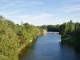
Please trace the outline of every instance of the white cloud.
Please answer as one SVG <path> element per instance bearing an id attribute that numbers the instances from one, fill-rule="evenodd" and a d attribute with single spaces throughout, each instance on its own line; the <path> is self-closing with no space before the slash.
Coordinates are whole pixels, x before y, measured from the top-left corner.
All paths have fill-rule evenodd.
<path id="1" fill-rule="evenodd" d="M 69 6 L 63 8 L 64 11 L 65 9 L 65 12 L 69 12 L 76 11 L 80 11 L 80 4 L 77 4 Z"/>
<path id="2" fill-rule="evenodd" d="M 67 12 L 78 11 L 80 10 L 80 8 L 71 8 L 73 9 L 68 9 L 64 12 Z"/>
<path id="3" fill-rule="evenodd" d="M 4 16 L 6 18 L 13 18 L 13 14 L 19 13 L 17 12 L 19 11 L 14 11 L 12 12 L 6 12 L 8 13 L 4 12 L 0 12 L 0 15 Z"/>
<path id="4" fill-rule="evenodd" d="M 45 19 L 53 16 L 55 15 L 49 14 L 39 14 L 41 15 L 37 15 L 32 18 L 32 19 L 36 20 L 41 19 Z"/>
<path id="5" fill-rule="evenodd" d="M 38 15 L 25 15 L 21 16 L 17 16 L 15 17 L 19 19 L 32 20 L 41 20 L 49 18 L 55 16 L 51 14 L 40 14 Z"/>
<path id="6" fill-rule="evenodd" d="M 7 14 L 2 13 L 2 15 L 10 15 L 18 13 L 18 11 L 12 11 L 14 12 L 5 13 Z"/>
<path id="7" fill-rule="evenodd" d="M 31 16 L 29 15 L 25 15 L 21 16 L 16 17 L 18 18 L 27 19 L 27 18 L 31 18 Z"/>
<path id="8" fill-rule="evenodd" d="M 36 5 L 43 5 L 44 3 L 45 2 L 35 1 L 31 1 L 19 0 L 6 0 L 8 1 L 2 0 L 4 1 L 0 1 L 0 10 L 4 10 L 10 8 L 14 8 L 19 7 L 17 8 L 21 7 L 19 8 L 24 7 L 28 7 L 31 6 L 29 7 L 33 6 L 32 7 Z"/>
<path id="9" fill-rule="evenodd" d="M 80 2 L 80 0 L 64 0 L 66 1 L 62 1 L 61 4 L 68 5 L 74 3 Z"/>
<path id="10" fill-rule="evenodd" d="M 68 12 L 79 11 L 80 9 L 80 0 L 65 0 L 67 1 L 62 1 L 61 3 L 62 7 L 61 7 L 63 11 Z"/>
<path id="11" fill-rule="evenodd" d="M 80 14 L 75 14 L 78 16 L 80 16 Z"/>
<path id="12" fill-rule="evenodd" d="M 34 5 L 41 5 L 45 3 L 42 2 L 34 1 L 30 1 L 29 4 Z"/>
<path id="13" fill-rule="evenodd" d="M 72 3 L 75 2 L 80 2 L 80 0 L 69 0 L 68 2 Z"/>

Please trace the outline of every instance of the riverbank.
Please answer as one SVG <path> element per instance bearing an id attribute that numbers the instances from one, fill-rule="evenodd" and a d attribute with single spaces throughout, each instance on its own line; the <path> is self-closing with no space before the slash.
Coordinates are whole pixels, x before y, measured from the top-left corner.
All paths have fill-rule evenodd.
<path id="1" fill-rule="evenodd" d="M 18 55 L 22 49 L 28 46 L 28 44 L 32 42 L 34 40 L 30 40 L 26 45 L 24 43 L 18 50 Z"/>
<path id="2" fill-rule="evenodd" d="M 79 49 L 80 51 L 80 47 L 78 43 L 77 43 L 75 38 L 73 37 L 65 37 L 63 38 L 62 36 L 61 41 L 61 43 L 65 43 L 71 45 L 73 45 L 75 49 Z"/>
<path id="3" fill-rule="evenodd" d="M 26 46 L 21 49 L 20 50 L 18 54 L 18 59 L 23 58 L 26 54 L 31 53 L 32 47 L 30 46 L 34 46 L 34 45 L 37 40 L 36 38 L 34 41 L 33 39 L 31 43 L 30 41 L 27 45 L 24 45 Z"/>
<path id="4" fill-rule="evenodd" d="M 65 38 L 61 37 L 61 42 L 70 43 L 72 43 L 73 44 L 75 40 L 73 37 L 63 37 Z"/>
<path id="5" fill-rule="evenodd" d="M 26 48 L 28 48 L 30 45 L 31 44 L 35 42 L 39 36 L 43 35 L 42 34 L 38 36 L 34 39 L 28 41 L 27 44 L 23 44 L 18 50 L 18 58 L 21 57 L 22 57 L 22 55 L 23 55 L 26 54 L 21 52 L 25 52 Z"/>

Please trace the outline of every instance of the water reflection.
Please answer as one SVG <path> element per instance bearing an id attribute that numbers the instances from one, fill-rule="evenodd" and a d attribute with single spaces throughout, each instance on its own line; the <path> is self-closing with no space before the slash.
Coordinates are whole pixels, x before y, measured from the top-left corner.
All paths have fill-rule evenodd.
<path id="1" fill-rule="evenodd" d="M 65 44 L 61 43 L 61 38 L 59 37 L 62 37 L 58 34 L 49 34 L 42 36 L 37 39 L 37 40 L 30 44 L 29 45 L 27 48 L 23 49 L 20 55 L 19 54 L 20 60 L 80 60 L 80 54 L 78 50 L 76 53 L 76 51 L 72 45 Z"/>
<path id="2" fill-rule="evenodd" d="M 37 40 L 32 41 L 34 42 L 28 44 L 28 46 L 22 49 L 19 54 L 19 59 L 23 58 L 23 57 L 27 56 L 27 54 L 31 53 L 34 48 L 35 44 Z"/>

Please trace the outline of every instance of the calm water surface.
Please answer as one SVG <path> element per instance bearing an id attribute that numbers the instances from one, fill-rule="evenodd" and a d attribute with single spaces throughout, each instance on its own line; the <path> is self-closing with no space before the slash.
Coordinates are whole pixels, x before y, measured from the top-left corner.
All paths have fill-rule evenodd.
<path id="1" fill-rule="evenodd" d="M 40 36 L 37 40 L 30 44 L 29 45 L 29 46 L 23 49 L 19 56 L 19 60 L 80 60 L 80 52 L 75 50 L 72 46 L 64 44 L 61 43 L 61 39 L 59 34 L 48 34 L 46 35 Z"/>

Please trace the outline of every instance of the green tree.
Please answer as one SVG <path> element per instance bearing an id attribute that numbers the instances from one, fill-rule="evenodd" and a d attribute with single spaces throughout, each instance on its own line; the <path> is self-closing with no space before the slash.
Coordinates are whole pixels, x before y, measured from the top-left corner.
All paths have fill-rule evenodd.
<path id="1" fill-rule="evenodd" d="M 68 29 L 68 24 L 67 23 L 63 23 L 60 27 L 60 35 L 61 33 L 62 37 L 65 37 L 67 33 Z"/>

